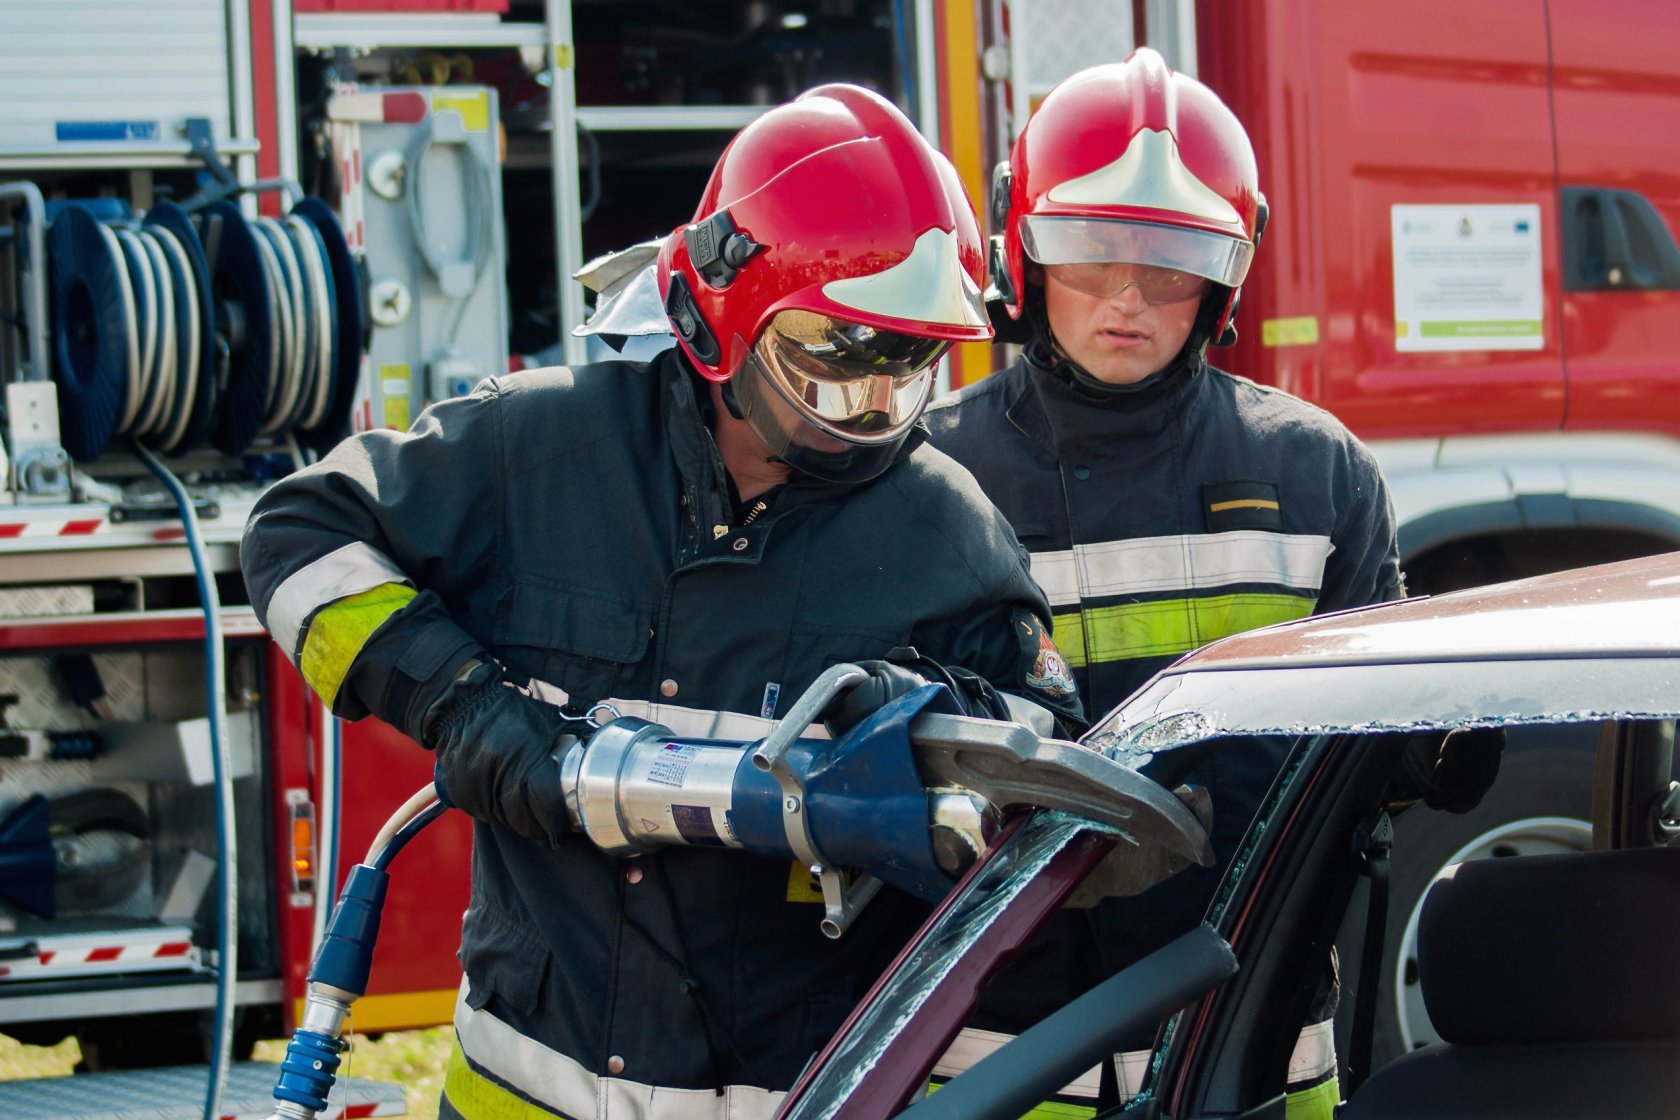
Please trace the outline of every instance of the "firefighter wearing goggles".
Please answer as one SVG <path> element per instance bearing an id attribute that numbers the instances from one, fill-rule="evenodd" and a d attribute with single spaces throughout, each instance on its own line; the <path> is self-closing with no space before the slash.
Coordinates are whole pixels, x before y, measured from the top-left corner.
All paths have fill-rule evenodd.
<path id="1" fill-rule="evenodd" d="M 446 1118 L 765 1117 L 919 921 L 926 904 L 884 888 L 836 942 L 820 932 L 823 898 L 808 868 L 740 852 L 713 818 L 689 814 L 690 842 L 627 859 L 570 830 L 557 744 L 590 731 L 571 717 L 602 703 L 695 739 L 758 740 L 829 665 L 856 662 L 869 674 L 825 714 L 835 733 L 935 676 L 968 714 L 1078 721 L 1081 709 L 1066 673 L 1045 675 L 1048 605 L 1011 530 L 967 474 L 926 443 L 919 419 L 945 346 L 991 335 L 979 296 L 984 253 L 977 223 L 951 167 L 888 101 L 854 86 L 826 86 L 764 114 L 734 139 L 715 169 L 695 217 L 662 245 L 658 287 L 680 345 L 645 364 L 619 361 L 491 378 L 468 396 L 431 406 L 408 432 L 366 432 L 269 490 L 249 523 L 241 554 L 256 610 L 310 683 L 342 718 L 380 717 L 435 751 L 441 787 L 476 819 L 472 899 L 462 934 L 463 985 L 441 1112 Z M 689 756 L 676 749 L 661 778 L 681 787 Z"/>
<path id="2" fill-rule="evenodd" d="M 995 319 L 1025 345 L 1020 360 L 929 410 L 934 443 L 971 469 L 1014 526 L 1053 605 L 1054 631 L 1093 716 L 1115 706 L 1170 660 L 1204 643 L 1254 626 L 1398 598 L 1402 593 L 1390 496 L 1372 456 L 1338 421 L 1318 408 L 1209 366 L 1207 348 L 1234 343 L 1236 303 L 1268 216 L 1252 148 L 1242 126 L 1211 90 L 1142 48 L 1124 62 L 1081 70 L 1047 94 L 994 177 L 992 271 Z M 1016 1030 L 1200 920 L 1218 873 L 1191 871 L 1140 899 L 1106 903 L 1092 914 L 1064 915 L 1055 936 L 1040 942 L 989 995 L 990 1025 Z M 1194 778 L 1213 792 L 1217 854 L 1228 860 L 1274 772 L 1275 760 L 1237 751 Z M 1288 1072 L 1291 1117 L 1328 1116 L 1336 1091 L 1329 1022 L 1321 1020 L 1303 1032 Z M 1069 1089 L 1093 1104 L 1100 1076 L 1126 1095 L 1147 1069 L 1147 1053 L 1126 1055 Z M 998 1041 L 981 1030 L 963 1043 L 978 1055 Z M 966 1065 L 960 1054 L 947 1061 L 947 1073 Z"/>

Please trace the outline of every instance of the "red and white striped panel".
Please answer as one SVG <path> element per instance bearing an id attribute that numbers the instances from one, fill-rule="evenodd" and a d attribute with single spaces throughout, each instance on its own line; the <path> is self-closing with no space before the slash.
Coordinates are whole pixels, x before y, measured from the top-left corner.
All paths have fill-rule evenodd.
<path id="1" fill-rule="evenodd" d="M 203 954 L 192 942 L 188 927 L 161 927 L 96 934 L 49 936 L 32 939 L 35 950 L 34 956 L 0 960 L 0 982 L 59 978 L 120 972 L 196 969 L 203 966 Z"/>
<path id="2" fill-rule="evenodd" d="M 24 520 L 0 520 L 0 540 L 52 537 L 85 537 L 99 534 L 107 528 L 107 522 L 102 518 L 43 519 Z"/>

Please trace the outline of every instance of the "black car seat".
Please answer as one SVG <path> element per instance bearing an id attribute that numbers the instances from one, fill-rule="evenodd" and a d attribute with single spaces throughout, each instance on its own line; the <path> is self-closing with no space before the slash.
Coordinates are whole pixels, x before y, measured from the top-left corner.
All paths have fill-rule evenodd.
<path id="1" fill-rule="evenodd" d="M 1431 886 L 1420 920 L 1418 950 L 1419 981 L 1432 1024 L 1445 1042 L 1402 1056 L 1375 1072 L 1340 1111 L 1340 1120 L 1496 1120 L 1641 1120 L 1680 1117 L 1680 847 L 1486 859 L 1455 865 Z"/>

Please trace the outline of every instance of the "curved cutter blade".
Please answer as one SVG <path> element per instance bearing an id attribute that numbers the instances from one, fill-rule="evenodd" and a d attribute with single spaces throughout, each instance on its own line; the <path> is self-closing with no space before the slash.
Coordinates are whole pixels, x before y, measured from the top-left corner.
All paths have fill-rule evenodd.
<path id="1" fill-rule="evenodd" d="M 1215 860 L 1205 821 L 1178 796 L 1143 775 L 1091 749 L 1064 740 L 1044 739 L 1016 723 L 924 712 L 911 723 L 910 734 L 918 768 L 928 786 L 957 786 L 978 794 L 1000 810 L 1030 806 L 1064 811 L 1122 831 L 1155 870 L 1147 876 L 1152 879 L 1194 863 L 1210 867 Z"/>

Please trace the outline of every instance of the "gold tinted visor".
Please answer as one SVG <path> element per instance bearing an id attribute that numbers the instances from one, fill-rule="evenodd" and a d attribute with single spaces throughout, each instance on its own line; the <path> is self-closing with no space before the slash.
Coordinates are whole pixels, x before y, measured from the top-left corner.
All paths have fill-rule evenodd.
<path id="1" fill-rule="evenodd" d="M 919 417 L 932 393 L 934 365 L 950 345 L 946 341 L 881 330 L 814 312 L 791 310 L 778 313 L 752 348 L 765 373 L 791 405 L 817 427 L 853 444 L 895 439 Z"/>

